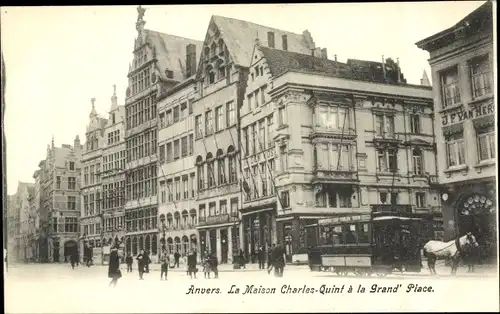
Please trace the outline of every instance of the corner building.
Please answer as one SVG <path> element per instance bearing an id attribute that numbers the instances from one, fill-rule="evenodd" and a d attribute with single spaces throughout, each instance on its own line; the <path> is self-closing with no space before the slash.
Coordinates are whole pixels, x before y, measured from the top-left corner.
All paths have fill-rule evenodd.
<path id="1" fill-rule="evenodd" d="M 439 228 L 434 232 L 432 225 L 439 225 L 439 199 L 434 187 L 436 182 L 435 143 L 432 125 L 433 107 L 430 87 L 407 84 L 399 65 L 391 59 L 383 60 L 384 63 L 349 59 L 346 63 L 329 60 L 325 49 L 315 49 L 314 55 L 280 50 L 257 43 L 250 74 L 265 76 L 270 83 L 268 93 L 274 118 L 268 131 L 259 122 L 259 133 L 254 125 L 249 133 L 257 134 L 262 143 L 268 142 L 271 148 L 268 156 L 276 156 L 275 169 L 272 173 L 277 195 L 276 240 L 284 244 L 289 262 L 307 261 L 307 246 L 316 244 L 316 231 L 305 226 L 314 226 L 319 218 L 334 217 L 345 219 L 362 215 L 389 215 L 395 212 L 410 217 L 429 221 L 416 242 L 439 236 Z M 324 244 L 361 245 L 366 231 L 361 225 L 353 222 L 349 230 L 332 230 L 332 234 L 320 234 L 319 241 Z M 246 176 L 258 179 L 257 186 L 265 186 L 265 176 L 261 179 L 250 171 Z M 247 105 L 254 112 L 270 110 L 256 105 Z M 243 134 L 245 146 L 257 146 L 251 136 L 248 141 Z M 346 237 L 348 233 L 356 233 L 355 244 Z"/>
<path id="2" fill-rule="evenodd" d="M 417 43 L 418 47 L 430 53 L 429 63 L 432 69 L 433 94 L 436 117 L 435 123 L 438 158 L 439 180 L 442 190 L 444 230 L 445 240 L 452 240 L 471 231 L 477 238 L 481 248 L 480 258 L 483 262 L 496 263 L 497 245 L 497 228 L 496 223 L 498 216 L 496 183 L 497 169 L 496 159 L 497 154 L 495 124 L 495 113 L 497 106 L 495 101 L 493 67 L 495 56 L 493 44 L 493 17 L 492 2 L 488 1 L 455 25 Z"/>
<path id="3" fill-rule="evenodd" d="M 143 28 L 146 23 L 143 19 L 144 9 L 138 8 L 139 15 L 136 25 L 138 33 L 134 47 L 134 58 L 128 73 L 129 83 L 126 94 L 125 107 L 126 117 L 125 130 L 126 152 L 126 193 L 125 214 L 126 236 L 126 251 L 136 256 L 141 249 L 148 250 L 154 258 L 158 251 L 158 158 L 157 154 L 158 140 L 157 97 L 182 81 L 186 78 L 186 47 L 190 44 L 196 45 L 197 41 L 161 33 Z"/>

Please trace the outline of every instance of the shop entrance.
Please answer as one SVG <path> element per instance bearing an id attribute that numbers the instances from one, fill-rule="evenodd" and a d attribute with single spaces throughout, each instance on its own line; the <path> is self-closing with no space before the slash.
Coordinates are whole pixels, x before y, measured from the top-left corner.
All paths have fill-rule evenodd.
<path id="1" fill-rule="evenodd" d="M 496 208 L 492 199 L 484 195 L 476 193 L 463 198 L 458 204 L 458 230 L 459 236 L 462 236 L 468 232 L 471 232 L 476 238 L 479 244 L 478 261 L 480 263 L 487 263 L 494 262 L 496 254 L 497 241 L 496 240 Z"/>

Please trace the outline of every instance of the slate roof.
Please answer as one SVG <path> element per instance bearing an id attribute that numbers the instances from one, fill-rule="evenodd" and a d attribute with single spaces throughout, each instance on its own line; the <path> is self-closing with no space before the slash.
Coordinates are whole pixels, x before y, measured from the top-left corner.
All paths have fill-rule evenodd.
<path id="1" fill-rule="evenodd" d="M 157 63 L 160 77 L 167 80 L 166 73 L 167 69 L 174 72 L 174 80 L 181 81 L 186 78 L 186 46 L 193 43 L 196 47 L 196 54 L 198 59 L 202 50 L 203 42 L 196 40 L 186 38 L 163 33 L 147 29 L 145 31 L 146 41 L 154 46 L 158 62 Z"/>
<path id="2" fill-rule="evenodd" d="M 446 29 L 417 42 L 415 45 L 421 49 L 429 51 L 432 51 L 446 45 L 449 45 L 454 38 L 454 32 L 469 25 L 471 29 L 475 31 L 480 31 L 484 28 L 490 30 L 493 26 L 493 10 L 491 1 L 487 1 L 482 5 L 462 19 L 454 25 Z"/>
<path id="3" fill-rule="evenodd" d="M 324 75 L 349 79 L 391 84 L 406 84 L 403 74 L 401 74 L 401 83 L 397 83 L 397 65 L 388 58 L 386 66 L 386 78 L 384 78 L 382 63 L 378 62 L 350 59 L 345 63 L 339 62 L 332 60 L 314 57 L 310 54 L 305 54 L 269 48 L 270 47 L 259 46 L 259 49 L 263 54 L 266 59 L 272 75 L 278 76 L 290 70 L 295 71 L 311 73 L 316 73 Z"/>
<path id="4" fill-rule="evenodd" d="M 275 32 L 275 48 L 281 48 L 282 36 L 287 35 L 287 41 L 288 51 L 291 51 L 306 54 L 310 54 L 311 50 L 303 35 L 277 29 L 241 20 L 220 16 L 214 15 L 211 20 L 218 28 L 223 38 L 228 50 L 234 61 L 235 65 L 246 67 L 250 66 L 253 49 L 257 35 L 261 44 L 268 46 L 268 41 L 267 32 Z"/>

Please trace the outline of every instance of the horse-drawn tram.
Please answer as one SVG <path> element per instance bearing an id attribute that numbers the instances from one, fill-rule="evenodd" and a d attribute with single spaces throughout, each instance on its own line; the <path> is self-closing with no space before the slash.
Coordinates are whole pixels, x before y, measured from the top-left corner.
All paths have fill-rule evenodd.
<path id="1" fill-rule="evenodd" d="M 317 225 L 311 225 L 307 227 L 307 233 L 316 232 L 318 245 L 309 248 L 309 265 L 312 271 L 333 271 L 339 275 L 346 275 L 350 272 L 360 276 L 376 274 L 380 276 L 384 276 L 396 270 L 401 271 L 420 272 L 422 266 L 420 252 L 425 240 L 429 238 L 428 231 L 428 220 L 411 214 L 385 213 L 381 214 L 374 213 L 366 215 L 355 215 L 344 217 L 327 218 L 319 220 Z"/>

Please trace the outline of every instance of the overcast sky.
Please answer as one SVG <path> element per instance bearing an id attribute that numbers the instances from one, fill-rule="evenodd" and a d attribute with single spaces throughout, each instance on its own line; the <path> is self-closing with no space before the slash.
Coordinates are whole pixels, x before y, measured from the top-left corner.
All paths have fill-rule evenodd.
<path id="1" fill-rule="evenodd" d="M 45 158 L 47 145 L 54 134 L 55 145 L 72 144 L 77 133 L 84 142 L 85 130 L 91 108 L 90 98 L 96 97 L 96 110 L 106 117 L 109 109 L 112 85 L 116 83 L 119 102 L 123 104 L 127 80 L 126 76 L 132 57 L 137 12 L 135 6 L 123 6 L 103 7 L 1 7 L 1 41 L 6 67 L 6 117 L 8 193 L 15 193 L 18 181 L 33 182 L 32 176 L 40 160 Z M 327 48 L 330 60 L 336 53 L 339 60 L 344 62 L 349 58 L 380 61 L 382 56 L 400 59 L 402 70 L 409 83 L 419 84 L 424 68 L 431 76 L 427 61 L 428 53 L 417 48 L 414 43 L 453 25 L 484 2 L 456 2 L 331 4 L 172 6 L 146 6 L 146 28 L 203 41 L 211 15 L 220 15 L 244 20 L 301 34 L 306 28 L 310 31 L 317 46 Z"/>

